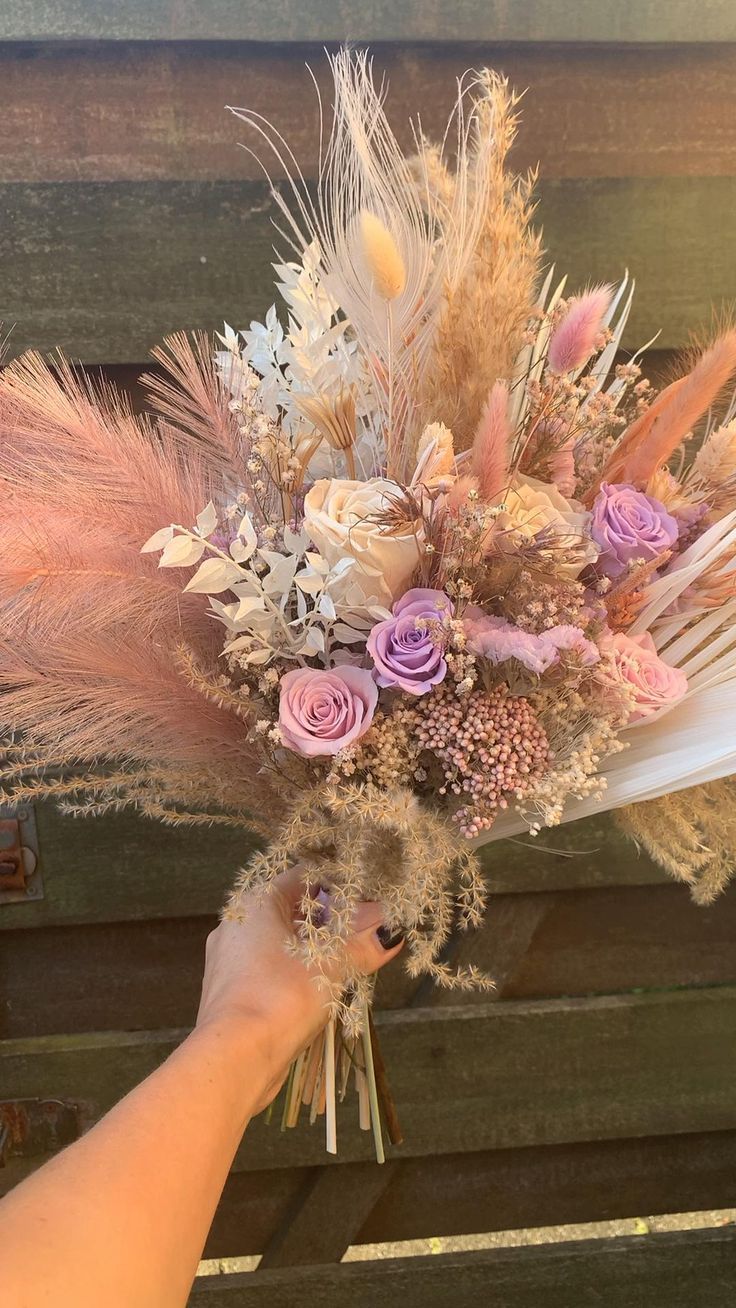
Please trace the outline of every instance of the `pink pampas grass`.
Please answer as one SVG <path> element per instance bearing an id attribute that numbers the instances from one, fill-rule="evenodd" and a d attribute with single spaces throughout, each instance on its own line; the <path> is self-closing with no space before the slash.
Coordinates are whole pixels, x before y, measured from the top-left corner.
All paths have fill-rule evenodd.
<path id="1" fill-rule="evenodd" d="M 592 354 L 603 325 L 603 320 L 610 304 L 613 291 L 609 285 L 600 285 L 571 300 L 566 313 L 552 334 L 549 345 L 547 366 L 552 373 L 562 374 L 571 372 L 581 368 Z"/>
<path id="2" fill-rule="evenodd" d="M 482 413 L 475 435 L 472 450 L 472 470 L 478 482 L 479 499 L 490 504 L 508 483 L 509 432 L 507 414 L 509 392 L 506 382 L 497 381 L 492 388 Z"/>

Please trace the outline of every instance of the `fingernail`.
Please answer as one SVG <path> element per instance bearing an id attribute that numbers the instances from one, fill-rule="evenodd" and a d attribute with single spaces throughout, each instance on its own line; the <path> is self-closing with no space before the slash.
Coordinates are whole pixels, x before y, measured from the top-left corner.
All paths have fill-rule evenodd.
<path id="1" fill-rule="evenodd" d="M 404 934 L 401 930 L 393 932 L 387 926 L 383 925 L 377 928 L 376 934 L 380 943 L 385 950 L 389 951 L 394 948 L 404 940 Z"/>

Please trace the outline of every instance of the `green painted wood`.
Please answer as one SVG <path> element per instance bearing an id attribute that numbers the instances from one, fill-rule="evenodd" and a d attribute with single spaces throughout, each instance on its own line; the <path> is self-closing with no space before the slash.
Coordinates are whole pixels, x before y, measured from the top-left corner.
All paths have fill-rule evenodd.
<path id="1" fill-rule="evenodd" d="M 123 0 L 111 5 L 107 0 L 15 0 L 0 16 L 0 40 L 24 41 L 39 40 L 242 40 L 277 43 L 364 41 L 476 41 L 645 42 L 649 43 L 723 41 L 736 39 L 736 20 L 730 0 L 702 0 L 695 17 L 690 0 L 620 0 L 614 6 L 563 0 L 457 0 L 450 8 L 436 0 L 419 0 L 413 5 L 396 4 L 388 0 L 310 0 L 309 5 L 292 0 L 223 0 Z"/>
<path id="2" fill-rule="evenodd" d="M 736 1125 L 736 986 L 641 995 L 533 1002 L 482 1003 L 464 1008 L 401 1010 L 377 1015 L 381 1040 L 406 1143 L 390 1155 L 404 1157 L 593 1140 L 734 1129 Z M 52 1096 L 87 1103 L 92 1117 L 103 1113 L 161 1062 L 181 1037 L 181 1032 L 106 1033 L 11 1040 L 0 1043 L 0 1098 Z M 250 1126 L 235 1167 L 249 1169 L 324 1164 L 323 1125 L 283 1133 L 259 1119 Z M 339 1111 L 337 1164 L 371 1159 L 371 1139 L 357 1128 L 356 1104 L 350 1101 Z"/>
<path id="3" fill-rule="evenodd" d="M 729 1228 L 526 1247 L 351 1263 L 339 1265 L 199 1278 L 189 1301 L 193 1308 L 300 1308 L 307 1302 L 314 1308 L 376 1308 L 376 1304 L 401 1304 L 408 1308 L 473 1308 L 490 1303 L 496 1308 L 599 1308 L 724 1308 L 736 1296 L 736 1228 Z"/>
<path id="4" fill-rule="evenodd" d="M 263 314 L 273 298 L 271 260 L 275 235 L 271 222 L 273 205 L 257 182 L 112 182 L 106 183 L 0 184 L 0 206 L 6 218 L 0 231 L 0 277 L 3 321 L 13 325 L 12 350 L 61 348 L 86 362 L 138 362 L 167 332 L 182 328 L 220 329 L 224 318 L 238 327 Z M 690 331 L 711 319 L 712 308 L 736 297 L 736 266 L 727 237 L 736 203 L 736 177 L 565 179 L 541 184 L 540 216 L 550 257 L 579 285 L 591 279 L 616 280 L 627 266 L 639 281 L 625 344 L 638 345 L 660 330 L 659 348 L 683 345 Z"/>

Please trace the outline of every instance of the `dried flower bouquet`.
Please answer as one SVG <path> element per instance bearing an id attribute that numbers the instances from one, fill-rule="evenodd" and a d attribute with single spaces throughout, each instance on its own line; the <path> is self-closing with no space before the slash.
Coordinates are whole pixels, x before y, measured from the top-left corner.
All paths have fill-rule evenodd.
<path id="1" fill-rule="evenodd" d="M 540 238 L 533 230 L 532 178 L 512 175 L 506 160 L 516 129 L 515 98 L 503 79 L 487 71 L 464 78 L 442 146 L 416 135 L 415 157 L 404 157 L 388 124 L 365 54 L 334 57 L 334 118 L 314 197 L 280 136 L 256 115 L 235 111 L 261 136 L 292 183 L 286 197 L 273 187 L 293 260 L 275 265 L 286 324 L 274 309 L 243 333 L 226 327 L 216 355 L 207 340 L 176 335 L 155 353 L 150 417 L 136 418 L 121 398 L 82 379 L 69 365 L 26 355 L 9 366 L 0 381 L 6 511 L 2 531 L 4 790 L 11 800 L 51 794 L 70 814 L 98 813 L 130 806 L 163 822 L 249 826 L 271 840 L 240 875 L 225 914 L 238 917 L 244 890 L 262 888 L 296 859 L 306 867 L 298 948 L 314 961 L 340 954 L 357 900 L 379 900 L 389 926 L 406 934 L 405 965 L 449 987 L 491 985 L 474 967 L 453 971 L 440 955 L 451 929 L 481 922 L 485 892 L 474 849 L 479 843 L 608 808 L 622 809 L 625 827 L 704 902 L 720 889 L 733 867 L 736 748 L 736 405 L 717 402 L 736 369 L 736 331 L 724 330 L 659 394 L 642 378 L 638 358 L 616 363 L 634 289 L 630 280 L 569 295 L 542 266 Z M 369 1019 L 370 981 L 356 975 L 339 995 L 326 1033 L 291 1069 L 283 1125 L 295 1125 L 302 1101 L 327 1114 L 328 1148 L 335 1149 L 335 1100 L 356 1076 L 362 1125 L 371 1126 L 382 1157 L 379 1099 L 388 1102 Z"/>

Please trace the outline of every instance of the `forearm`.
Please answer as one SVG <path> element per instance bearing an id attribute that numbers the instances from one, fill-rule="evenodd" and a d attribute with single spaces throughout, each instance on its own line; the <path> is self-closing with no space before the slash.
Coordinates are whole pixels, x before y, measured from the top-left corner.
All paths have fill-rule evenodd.
<path id="1" fill-rule="evenodd" d="M 54 1304 L 55 1308 L 172 1308 L 185 1304 L 211 1221 L 236 1149 L 247 1122 L 260 1105 L 273 1074 L 263 1043 L 246 1027 L 234 1037 L 232 1027 L 214 1023 L 196 1030 L 152 1076 L 134 1090 L 92 1130 L 0 1204 L 3 1292 L 17 1308 Z"/>

